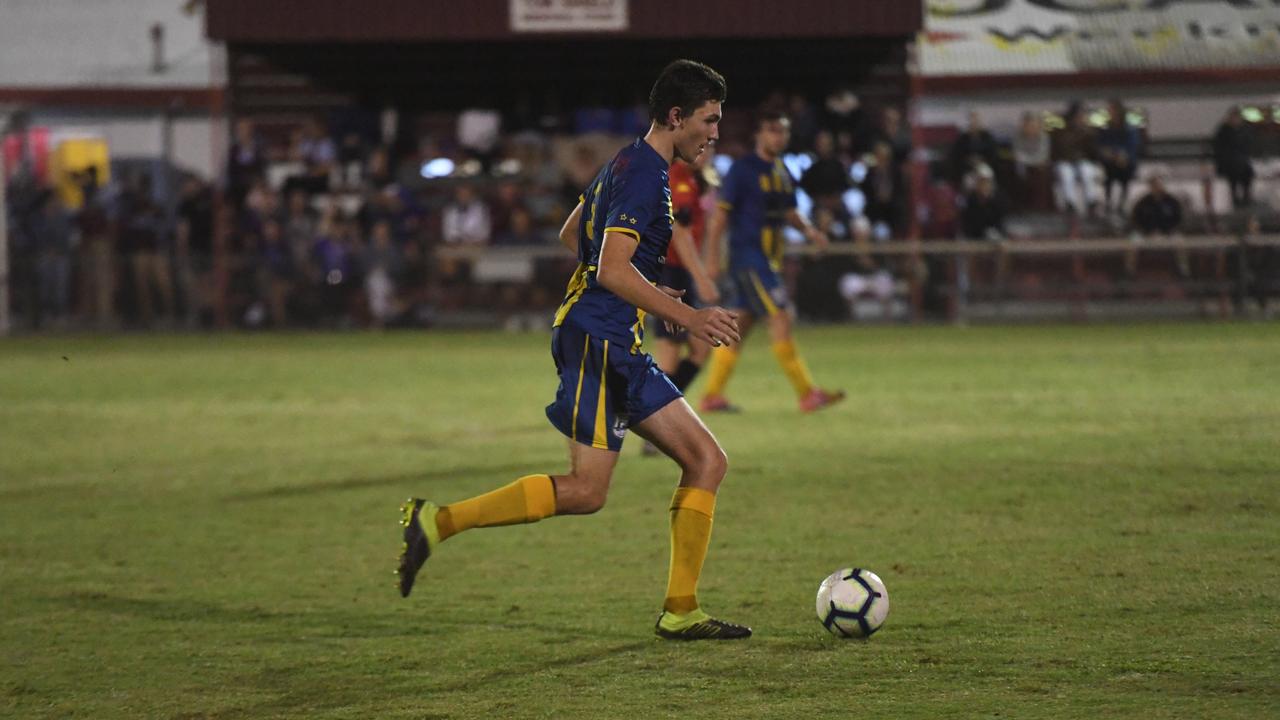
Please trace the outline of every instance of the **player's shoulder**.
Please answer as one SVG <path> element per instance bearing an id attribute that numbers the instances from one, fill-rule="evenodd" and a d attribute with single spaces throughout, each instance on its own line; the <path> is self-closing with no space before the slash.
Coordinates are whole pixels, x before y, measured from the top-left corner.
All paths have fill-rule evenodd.
<path id="1" fill-rule="evenodd" d="M 641 138 L 619 150 L 610 164 L 610 174 L 615 185 L 630 192 L 643 192 L 647 190 L 666 189 L 669 181 L 667 162 Z"/>

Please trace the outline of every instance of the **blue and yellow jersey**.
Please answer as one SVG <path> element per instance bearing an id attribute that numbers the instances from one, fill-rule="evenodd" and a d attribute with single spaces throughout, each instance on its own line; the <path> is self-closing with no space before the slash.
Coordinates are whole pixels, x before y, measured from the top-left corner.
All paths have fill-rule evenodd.
<path id="1" fill-rule="evenodd" d="M 724 179 L 720 192 L 719 206 L 729 210 L 729 266 L 731 270 L 780 271 L 785 243 L 782 230 L 785 224 L 788 211 L 796 207 L 794 180 L 780 158 L 770 162 L 753 153 L 734 162 Z"/>
<path id="2" fill-rule="evenodd" d="M 578 235 L 578 267 L 568 285 L 565 297 L 555 316 L 553 327 L 571 323 L 594 337 L 606 339 L 638 352 L 643 338 L 644 312 L 598 284 L 596 275 L 605 233 L 614 231 L 634 236 L 639 242 L 631 262 L 650 283 L 657 283 L 672 234 L 673 223 L 667 161 L 642 139 L 622 149 L 600 172 L 582 197 L 583 207 Z"/>

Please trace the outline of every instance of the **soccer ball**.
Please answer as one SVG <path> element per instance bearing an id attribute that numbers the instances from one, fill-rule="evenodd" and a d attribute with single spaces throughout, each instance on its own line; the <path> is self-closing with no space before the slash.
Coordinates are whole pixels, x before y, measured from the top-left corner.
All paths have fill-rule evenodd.
<path id="1" fill-rule="evenodd" d="M 889 601 L 886 588 L 880 578 L 869 570 L 857 568 L 846 568 L 837 571 L 826 578 L 819 587 L 816 602 L 817 616 L 827 630 L 835 635 L 846 638 L 867 638 L 878 630 L 884 622 L 889 611 Z"/>

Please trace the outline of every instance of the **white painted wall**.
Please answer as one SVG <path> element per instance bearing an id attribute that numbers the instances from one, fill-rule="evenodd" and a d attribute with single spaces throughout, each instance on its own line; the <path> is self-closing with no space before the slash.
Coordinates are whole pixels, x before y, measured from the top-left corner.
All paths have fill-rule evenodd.
<path id="1" fill-rule="evenodd" d="M 0 86 L 26 88 L 110 87 L 225 87 L 224 48 L 205 39 L 203 6 L 197 5 L 193 13 L 184 12 L 185 0 L 0 0 Z M 153 73 L 150 28 L 156 22 L 165 26 L 165 56 L 169 67 L 164 73 Z"/>

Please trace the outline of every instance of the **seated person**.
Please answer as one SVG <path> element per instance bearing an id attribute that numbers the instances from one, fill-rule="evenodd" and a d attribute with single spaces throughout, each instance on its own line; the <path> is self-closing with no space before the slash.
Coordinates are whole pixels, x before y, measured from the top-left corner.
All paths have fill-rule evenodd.
<path id="1" fill-rule="evenodd" d="M 1180 228 L 1183 216 L 1181 202 L 1174 196 L 1168 193 L 1160 176 L 1152 176 L 1148 182 L 1149 191 L 1134 206 L 1130 217 L 1131 237 L 1135 244 L 1125 255 L 1125 270 L 1131 276 L 1136 275 L 1137 251 L 1136 245 L 1145 236 L 1157 234 L 1174 237 Z M 1190 274 L 1189 261 L 1185 248 L 1178 246 L 1175 250 L 1175 257 L 1179 274 L 1186 278 Z"/>

